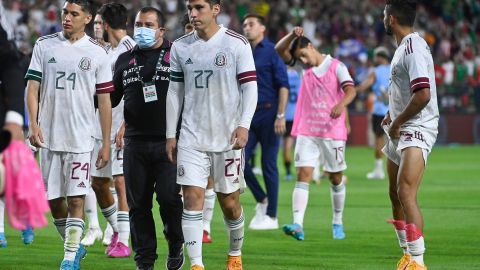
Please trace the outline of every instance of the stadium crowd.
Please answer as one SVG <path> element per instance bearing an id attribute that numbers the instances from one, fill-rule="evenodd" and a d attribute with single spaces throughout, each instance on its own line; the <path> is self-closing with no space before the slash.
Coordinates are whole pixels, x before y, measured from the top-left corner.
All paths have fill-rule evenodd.
<path id="1" fill-rule="evenodd" d="M 254 12 L 267 17 L 268 35 L 271 40 L 277 41 L 297 25 L 303 26 L 306 36 L 311 37 L 315 44 L 323 52 L 330 53 L 345 62 L 356 82 L 360 82 L 365 78 L 372 63 L 372 54 L 375 47 L 383 45 L 394 51 L 393 43 L 384 33 L 383 20 L 383 0 L 354 1 L 342 0 L 327 0 L 323 1 L 307 0 L 266 0 L 256 1 L 241 0 L 237 1 L 225 1 L 223 12 L 218 18 L 219 22 L 241 33 L 241 19 L 247 12 Z M 423 1 L 418 13 L 416 29 L 428 42 L 432 50 L 435 63 L 440 111 L 445 112 L 480 112 L 480 43 L 477 42 L 480 37 L 480 0 L 444 0 L 442 1 Z M 8 19 L 15 27 L 17 44 L 25 54 L 30 54 L 37 37 L 59 31 L 61 27 L 59 20 L 63 0 L 32 0 L 28 1 L 8 0 L 4 2 Z M 158 8 L 164 12 L 167 18 L 168 38 L 173 39 L 184 33 L 181 21 L 186 12 L 183 0 L 148 1 L 144 0 L 134 0 L 125 3 L 130 13 L 130 22 L 135 17 L 134 11 L 147 4 Z M 366 110 L 367 95 L 362 93 L 352 105 L 351 110 L 362 113 Z M 134 26 L 130 23 L 128 32 L 132 33 Z M 107 0 L 97 0 L 99 6 Z"/>

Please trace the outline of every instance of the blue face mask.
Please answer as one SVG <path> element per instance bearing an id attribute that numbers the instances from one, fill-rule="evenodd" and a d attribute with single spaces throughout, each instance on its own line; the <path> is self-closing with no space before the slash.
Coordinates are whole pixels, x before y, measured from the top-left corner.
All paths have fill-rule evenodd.
<path id="1" fill-rule="evenodd" d="M 134 32 L 134 39 L 138 46 L 142 49 L 149 48 L 155 45 L 156 41 L 157 41 L 155 37 L 156 31 L 156 30 L 144 27 L 135 27 Z"/>

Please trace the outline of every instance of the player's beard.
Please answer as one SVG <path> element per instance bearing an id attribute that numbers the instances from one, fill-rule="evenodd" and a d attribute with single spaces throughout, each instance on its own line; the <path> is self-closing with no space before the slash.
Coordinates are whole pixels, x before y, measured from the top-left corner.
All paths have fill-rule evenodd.
<path id="1" fill-rule="evenodd" d="M 385 26 L 385 31 L 387 35 L 392 36 L 393 34 L 393 30 L 391 25 L 387 24 Z"/>
<path id="2" fill-rule="evenodd" d="M 104 30 L 102 36 L 103 40 L 107 43 L 109 42 L 109 37 L 107 31 Z"/>

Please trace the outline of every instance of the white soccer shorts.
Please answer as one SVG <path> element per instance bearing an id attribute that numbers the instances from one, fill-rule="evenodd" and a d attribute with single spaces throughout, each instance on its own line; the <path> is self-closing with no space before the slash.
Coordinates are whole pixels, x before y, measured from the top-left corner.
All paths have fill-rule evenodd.
<path id="1" fill-rule="evenodd" d="M 181 185 L 194 186 L 200 187 L 206 189 L 208 182 L 208 177 L 212 176 L 214 183 L 214 191 L 226 194 L 232 193 L 238 190 L 242 192 L 246 187 L 243 171 L 244 169 L 244 157 L 243 150 L 232 150 L 224 152 L 204 152 L 195 150 L 188 148 L 178 147 L 177 160 L 177 183 Z"/>
<path id="2" fill-rule="evenodd" d="M 328 139 L 310 136 L 305 136 L 299 135 L 296 140 L 295 151 L 295 167 L 316 167 L 319 161 L 322 166 L 323 164 L 323 170 L 327 172 L 339 172 L 344 171 L 347 167 L 345 159 L 345 149 L 346 145 L 345 141 Z"/>
<path id="3" fill-rule="evenodd" d="M 75 153 L 51 151 L 47 149 L 41 148 L 40 151 L 40 160 L 42 175 L 47 191 L 47 198 L 50 200 L 62 197 L 78 196 L 88 194 L 90 186 L 90 169 L 91 171 L 90 161 L 91 153 Z"/>
<path id="4" fill-rule="evenodd" d="M 400 134 L 400 139 L 391 139 L 388 135 L 389 126 L 383 126 L 388 138 L 387 139 L 385 145 L 382 149 L 382 151 L 388 159 L 392 160 L 396 165 L 400 165 L 401 159 L 401 153 L 403 149 L 410 147 L 417 147 L 422 149 L 423 157 L 426 166 L 428 157 L 428 156 L 436 140 L 437 132 L 430 130 L 422 129 L 419 127 L 410 127 L 401 129 Z"/>
<path id="5" fill-rule="evenodd" d="M 102 140 L 95 139 L 94 144 L 94 148 L 92 152 L 91 161 L 92 167 L 91 174 L 93 177 L 112 178 L 112 176 L 123 175 L 123 149 L 116 149 L 116 144 L 114 143 L 111 144 L 111 148 L 110 159 L 107 165 L 103 168 L 99 170 L 96 168 L 95 163 L 97 159 L 99 152 L 102 146 Z"/>

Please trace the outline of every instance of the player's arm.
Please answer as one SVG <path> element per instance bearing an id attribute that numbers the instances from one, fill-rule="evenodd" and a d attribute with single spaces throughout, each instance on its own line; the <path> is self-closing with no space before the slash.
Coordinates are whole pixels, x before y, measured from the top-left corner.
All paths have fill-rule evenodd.
<path id="1" fill-rule="evenodd" d="M 370 72 L 366 80 L 363 81 L 360 85 L 356 86 L 356 91 L 359 92 L 363 92 L 370 88 L 374 83 L 376 79 L 376 76 L 374 71 Z"/>
<path id="2" fill-rule="evenodd" d="M 276 50 L 281 58 L 289 65 L 293 65 L 295 62 L 294 56 L 291 54 L 290 49 L 290 45 L 295 38 L 298 37 L 303 36 L 303 28 L 299 27 L 295 27 L 291 32 L 278 41 L 275 47 Z"/>
<path id="3" fill-rule="evenodd" d="M 39 95 L 42 78 L 42 50 L 41 45 L 38 41 L 34 47 L 30 64 L 27 73 L 25 77 L 28 81 L 27 80 L 26 95 L 27 111 L 29 118 L 29 140 L 32 145 L 36 147 L 45 147 L 42 131 L 38 124 Z"/>
<path id="4" fill-rule="evenodd" d="M 283 135 L 286 131 L 286 126 L 285 115 L 286 107 L 288 102 L 289 90 L 289 86 L 287 70 L 286 66 L 282 60 L 276 52 L 275 54 L 273 63 L 274 65 L 274 75 L 275 85 L 278 90 L 279 88 L 278 99 L 278 103 L 277 116 L 274 125 L 274 130 L 277 135 Z"/>
<path id="5" fill-rule="evenodd" d="M 171 67 L 170 76 L 170 81 L 166 101 L 166 135 L 167 141 L 166 146 L 166 150 L 168 158 L 171 162 L 176 163 L 176 145 L 177 127 L 181 112 L 181 107 L 183 103 L 185 92 L 184 74 L 177 56 L 175 42 L 171 49 L 171 56 L 170 63 Z"/>
<path id="6" fill-rule="evenodd" d="M 354 99 L 356 95 L 356 92 L 353 81 L 346 67 L 343 63 L 339 63 L 337 67 L 336 72 L 337 77 L 343 90 L 345 94 L 341 101 L 336 105 L 333 108 L 330 115 L 333 118 L 337 118 L 341 115 L 344 110 Z"/>

